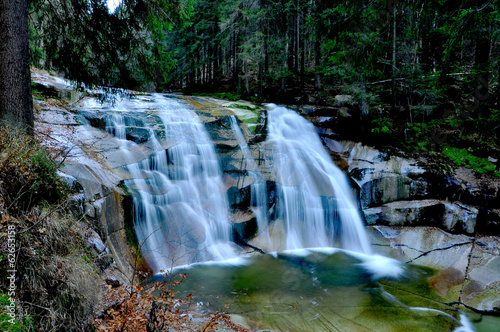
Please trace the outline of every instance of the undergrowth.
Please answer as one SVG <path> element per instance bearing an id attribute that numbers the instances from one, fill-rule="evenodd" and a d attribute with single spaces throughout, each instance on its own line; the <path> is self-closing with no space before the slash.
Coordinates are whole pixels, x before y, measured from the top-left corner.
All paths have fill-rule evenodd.
<path id="1" fill-rule="evenodd" d="M 242 99 L 242 95 L 236 92 L 215 92 L 209 93 L 211 92 L 196 93 L 198 92 L 193 92 L 189 95 L 196 96 L 206 96 L 213 97 L 213 98 L 226 100 L 233 101 L 237 101 Z"/>
<path id="2" fill-rule="evenodd" d="M 236 332 L 248 332 L 248 330 L 233 323 L 228 315 L 221 312 L 217 312 L 209 316 L 207 321 L 199 326 L 194 326 L 190 321 L 189 315 L 180 307 L 191 307 L 192 293 L 183 298 L 179 299 L 175 287 L 182 283 L 187 278 L 187 274 L 182 274 L 169 276 L 165 273 L 165 281 L 155 282 L 147 287 L 136 284 L 115 287 L 109 286 L 108 302 L 113 304 L 102 312 L 98 316 L 93 322 L 95 327 L 99 331 L 149 332 L 158 331 L 191 331 L 195 330 L 205 332 L 216 331 L 221 323 Z"/>
<path id="3" fill-rule="evenodd" d="M 493 109 L 489 116 L 481 118 L 468 118 L 464 119 L 455 114 L 442 119 L 436 119 L 426 122 L 416 123 L 418 122 L 407 123 L 405 133 L 405 142 L 404 147 L 409 151 L 419 151 L 428 152 L 431 154 L 441 153 L 449 159 L 455 165 L 472 169 L 481 174 L 489 174 L 500 178 L 500 170 L 495 163 L 488 159 L 489 156 L 497 156 L 500 152 L 499 141 L 500 143 L 500 111 Z"/>
<path id="4" fill-rule="evenodd" d="M 64 183 L 57 174 L 57 170 L 60 165 L 54 158 L 50 151 L 46 149 L 36 140 L 17 130 L 6 127 L 0 129 L 0 192 L 5 203 L 5 207 L 9 214 L 16 216 L 20 215 L 23 211 L 27 211 L 33 207 L 42 203 L 47 204 L 51 204 L 62 198 L 66 195 L 66 188 Z"/>
<path id="5" fill-rule="evenodd" d="M 66 199 L 68 191 L 63 181 L 56 173 L 61 165 L 55 158 L 54 152 L 43 147 L 41 143 L 35 139 L 9 127 L 2 127 L 0 131 L 0 216 L 0 297 L 5 303 L 5 294 L 11 293 L 9 276 L 15 271 L 15 296 L 16 304 L 14 321 L 8 314 L 8 308 L 2 304 L 0 312 L 0 323 L 3 331 L 52 331 L 57 330 L 80 331 L 89 325 L 88 317 L 93 313 L 95 304 L 99 302 L 100 290 L 95 286 L 98 275 L 93 263 L 89 258 L 92 254 L 74 228 L 78 221 L 74 216 Z M 13 257 L 8 239 L 10 234 L 15 234 L 15 254 Z"/>
<path id="6" fill-rule="evenodd" d="M 482 174 L 488 173 L 500 177 L 500 171 L 496 170 L 496 165 L 494 164 L 486 158 L 483 158 L 473 155 L 470 150 L 452 147 L 447 144 L 444 144 L 442 152 L 446 156 L 458 166 L 463 166 L 467 168 L 473 169 L 479 173 Z"/>

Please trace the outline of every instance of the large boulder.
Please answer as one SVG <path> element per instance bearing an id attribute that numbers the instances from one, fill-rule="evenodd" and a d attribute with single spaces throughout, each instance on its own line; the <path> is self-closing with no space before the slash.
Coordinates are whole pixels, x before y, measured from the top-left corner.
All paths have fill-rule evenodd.
<path id="1" fill-rule="evenodd" d="M 425 180 L 426 169 L 419 165 L 417 161 L 389 155 L 376 149 L 354 142 L 341 142 L 326 138 L 324 138 L 325 145 L 331 151 L 342 157 L 348 164 L 348 170 L 349 174 L 360 190 L 360 202 L 362 208 L 366 208 L 380 205 L 386 203 L 401 200 L 408 200 L 428 197 L 430 184 Z"/>
<path id="2" fill-rule="evenodd" d="M 443 201 L 430 199 L 425 200 L 403 201 L 397 201 L 384 204 L 378 207 L 369 208 L 363 210 L 366 222 L 369 225 L 411 226 L 432 226 L 439 227 L 449 232 L 463 234 L 474 234 L 478 212 L 476 208 L 457 203 L 451 203 Z"/>
<path id="3" fill-rule="evenodd" d="M 357 190 L 361 209 L 363 210 L 368 224 L 395 225 L 424 225 L 435 226 L 454 233 L 472 234 L 477 231 L 486 234 L 497 234 L 500 227 L 500 214 L 496 212 L 500 206 L 498 195 L 500 186 L 500 182 L 483 181 L 475 177 L 472 170 L 457 168 L 454 175 L 446 174 L 425 163 L 425 160 L 416 160 L 384 152 L 362 144 L 349 141 L 338 141 L 328 138 L 323 138 L 325 145 L 337 159 L 350 177 Z"/>

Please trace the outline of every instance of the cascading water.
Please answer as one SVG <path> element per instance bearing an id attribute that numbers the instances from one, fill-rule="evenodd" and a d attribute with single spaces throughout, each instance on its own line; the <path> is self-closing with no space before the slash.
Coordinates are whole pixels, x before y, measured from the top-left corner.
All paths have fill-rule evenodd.
<path id="1" fill-rule="evenodd" d="M 123 161 L 119 167 L 125 184 L 133 196 L 134 225 L 141 250 L 149 266 L 156 272 L 176 266 L 211 260 L 222 260 L 234 257 L 228 205 L 223 187 L 216 153 L 207 133 L 196 113 L 175 99 L 156 94 L 149 96 L 123 99 L 114 104 L 106 115 L 107 131 L 118 139 Z M 274 223 L 270 221 L 268 213 L 270 205 L 268 194 L 268 186 L 246 142 L 235 117 L 230 117 L 231 128 L 242 152 L 242 162 L 248 176 L 252 178 L 250 207 L 256 218 L 260 235 L 256 245 L 268 251 L 317 247 L 339 247 L 363 253 L 371 253 L 356 204 L 352 195 L 345 175 L 334 165 L 322 144 L 312 124 L 291 110 L 270 104 L 268 115 L 268 133 L 266 144 L 271 147 L 271 154 L 265 158 L 276 182 L 276 200 L 273 215 Z M 271 234 L 276 224 L 282 223 L 284 243 Z"/>
<path id="2" fill-rule="evenodd" d="M 226 169 L 225 185 L 229 186 L 248 182 L 230 181 L 240 175 L 253 177 L 251 208 L 257 218 L 267 218 L 260 229 L 273 231 L 274 224 L 286 225 L 286 246 L 278 249 L 341 245 L 358 253 L 328 247 L 280 252 L 272 255 L 256 255 L 245 259 L 245 266 L 229 264 L 197 264 L 179 268 L 180 272 L 188 271 L 189 277 L 176 289 L 183 295 L 192 294 L 195 303 L 211 302 L 211 307 L 222 308 L 247 320 L 249 325 L 268 330 L 319 331 L 390 331 L 473 331 L 473 325 L 464 314 L 439 294 L 432 291 L 428 269 L 408 264 L 404 266 L 408 273 L 404 279 L 398 279 L 403 269 L 401 265 L 390 266 L 391 261 L 383 256 L 370 255 L 360 218 L 344 174 L 333 165 L 312 125 L 291 111 L 271 104 L 268 115 L 268 139 L 262 143 L 263 153 L 275 177 L 271 178 L 265 169 L 260 173 L 236 122 L 232 118 L 232 127 L 235 135 L 227 146 L 220 141 L 221 150 L 237 159 L 238 163 L 220 162 Z M 84 140 L 79 152 L 96 152 L 124 181 L 134 199 L 135 225 L 144 255 L 155 272 L 182 264 L 233 257 L 226 202 L 215 152 L 197 115 L 175 99 L 159 95 L 146 95 L 118 101 L 112 107 L 90 98 L 82 113 L 86 112 L 89 125 L 81 130 L 82 136 L 93 135 L 91 140 Z M 239 149 L 234 149 L 234 137 L 238 140 L 246 172 L 237 173 L 234 166 L 240 163 Z M 498 322 L 485 319 L 487 330 L 496 331 Z M 102 113 L 106 118 L 108 135 L 100 132 Z M 381 278 L 392 278 L 391 283 L 366 283 Z M 201 115 L 212 111 L 210 106 L 197 112 Z M 219 127 L 225 127 L 224 122 L 211 121 Z M 153 280 L 163 280 L 163 276 L 155 275 Z M 237 188 L 246 195 L 248 188 Z M 87 150 L 89 143 L 97 148 Z M 268 209 L 273 220 L 269 222 Z M 276 180 L 276 196 L 273 184 Z"/>
<path id="3" fill-rule="evenodd" d="M 231 127 L 240 147 L 246 166 L 245 168 L 249 170 L 250 176 L 253 178 L 254 182 L 251 186 L 251 202 L 250 207 L 256 218 L 259 232 L 263 233 L 272 250 L 272 244 L 267 230 L 269 222 L 268 213 L 267 214 L 268 208 L 267 184 L 256 162 L 252 155 L 249 147 L 238 124 L 237 120 L 235 116 L 230 116 Z"/>
<path id="4" fill-rule="evenodd" d="M 286 240 L 285 249 L 296 249 L 312 247 L 335 247 L 338 242 L 342 248 L 367 254 L 371 252 L 370 247 L 358 209 L 350 188 L 345 174 L 333 164 L 331 158 L 324 148 L 312 124 L 293 111 L 270 103 L 268 107 L 268 134 L 266 143 L 271 145 L 272 152 L 268 160 L 273 175 L 278 183 L 277 188 L 278 217 L 283 220 L 286 232 Z"/>
<path id="5" fill-rule="evenodd" d="M 216 154 L 203 125 L 194 112 L 175 100 L 158 95 L 153 95 L 154 101 L 146 103 L 135 100 L 128 101 L 126 105 L 115 105 L 115 111 L 124 107 L 128 110 L 136 108 L 136 117 L 141 116 L 146 120 L 141 121 L 122 114 L 127 112 L 117 112 L 107 117 L 107 130 L 119 138 L 122 143 L 121 148 L 128 161 L 122 168 L 131 175 L 123 181 L 133 195 L 134 209 L 134 226 L 142 254 L 155 273 L 179 265 L 202 261 L 227 259 L 235 256 L 231 243 L 231 228 L 228 218 L 228 206 L 222 183 Z M 136 162 L 131 154 L 132 147 L 137 144 L 125 139 L 129 127 L 145 130 L 148 134 L 147 142 L 143 144 L 149 147 L 149 156 Z M 172 145 L 166 150 L 162 143 Z"/>

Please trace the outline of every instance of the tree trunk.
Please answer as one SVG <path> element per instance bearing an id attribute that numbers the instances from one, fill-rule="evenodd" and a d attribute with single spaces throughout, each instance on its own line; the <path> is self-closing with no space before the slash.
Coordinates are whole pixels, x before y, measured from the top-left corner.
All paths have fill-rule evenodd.
<path id="1" fill-rule="evenodd" d="M 394 7 L 393 20 L 393 33 L 392 40 L 393 38 L 392 53 L 392 106 L 393 110 L 395 110 L 397 101 L 396 94 L 396 49 L 397 43 L 396 45 L 397 37 L 397 13 L 395 8 Z"/>
<path id="2" fill-rule="evenodd" d="M 475 97 L 480 101 L 480 106 L 477 113 L 477 117 L 488 117 L 490 114 L 490 109 L 489 102 L 485 102 L 493 95 L 490 94 L 489 69 L 491 45 L 490 34 L 490 29 L 485 22 L 478 22 L 479 27 L 476 39 L 475 60 L 476 74 L 477 72 L 476 81 L 477 81 L 476 85 Z"/>
<path id="3" fill-rule="evenodd" d="M 316 19 L 314 48 L 315 50 L 315 90 L 318 91 L 321 89 L 321 79 L 319 71 L 321 64 L 321 46 L 320 41 L 321 37 L 321 33 L 319 25 L 319 14 L 322 10 L 320 1 L 316 1 L 316 10 L 314 14 Z"/>
<path id="4" fill-rule="evenodd" d="M 245 77 L 245 87 L 247 95 L 250 95 L 249 77 L 248 66 L 248 59 L 244 59 L 244 63 Z"/>
<path id="5" fill-rule="evenodd" d="M 0 119 L 8 124 L 25 129 L 27 134 L 32 135 L 34 122 L 33 115 L 33 103 L 31 91 L 31 84 L 29 56 L 28 13 L 28 9 L 27 0 L 0 0 L 0 31 L 2 31 L 2 40 L 0 43 Z"/>

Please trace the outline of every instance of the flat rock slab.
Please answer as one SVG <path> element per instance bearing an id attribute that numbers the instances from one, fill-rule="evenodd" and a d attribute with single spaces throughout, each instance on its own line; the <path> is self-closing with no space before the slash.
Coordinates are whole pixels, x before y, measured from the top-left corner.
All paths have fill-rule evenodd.
<path id="1" fill-rule="evenodd" d="M 449 302 L 457 302 L 480 311 L 493 312 L 500 310 L 500 251 L 497 247 L 500 243 L 500 238 L 492 236 L 480 236 L 475 238 L 464 235 L 449 234 L 438 228 L 432 227 L 406 227 L 370 226 L 368 229 L 373 248 L 377 253 L 393 257 L 402 261 L 435 269 L 436 272 L 429 280 L 434 289 Z"/>
<path id="2" fill-rule="evenodd" d="M 409 226 L 433 226 L 441 228 L 452 233 L 473 234 L 475 229 L 478 210 L 473 207 L 458 203 L 454 203 L 433 199 L 426 199 L 424 200 L 402 201 L 391 202 L 378 207 L 369 208 L 363 210 L 366 222 L 369 225 Z"/>
<path id="3" fill-rule="evenodd" d="M 41 109 L 36 115 L 36 120 L 43 123 L 55 125 L 73 126 L 80 125 L 80 123 L 77 119 L 76 115 L 66 110 L 58 108 L 52 107 L 43 107 L 43 105 Z"/>
<path id="4" fill-rule="evenodd" d="M 462 301 L 467 305 L 485 311 L 499 311 L 500 305 L 500 238 L 492 236 L 481 236 L 476 239 L 470 258 L 470 262 L 468 272 L 468 278 L 462 292 Z"/>

